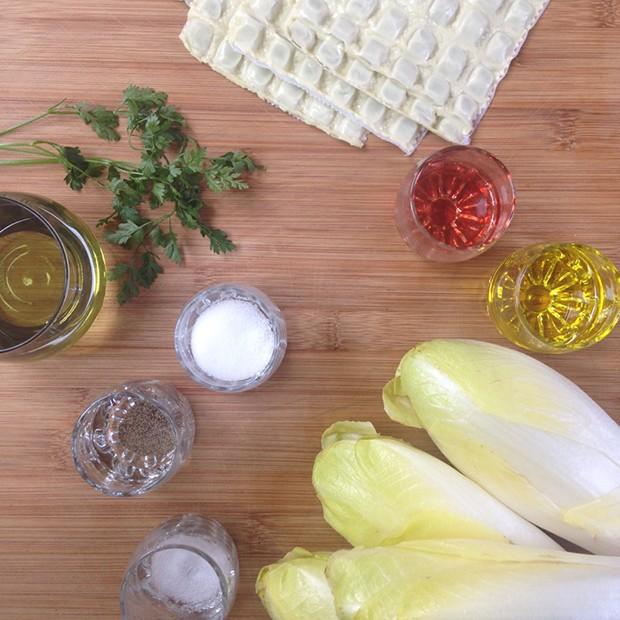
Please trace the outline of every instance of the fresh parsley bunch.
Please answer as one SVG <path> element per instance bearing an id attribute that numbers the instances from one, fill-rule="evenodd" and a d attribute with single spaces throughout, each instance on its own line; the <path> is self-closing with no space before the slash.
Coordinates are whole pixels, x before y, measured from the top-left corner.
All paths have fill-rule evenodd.
<path id="1" fill-rule="evenodd" d="M 101 138 L 108 141 L 120 141 L 121 118 L 126 118 L 127 132 L 130 144 L 140 152 L 140 162 L 134 163 L 99 157 L 86 157 L 79 148 L 42 140 L 27 142 L 0 143 L 0 150 L 21 155 L 19 159 L 0 159 L 0 165 L 61 164 L 66 172 L 65 182 L 72 190 L 80 191 L 90 180 L 112 192 L 111 213 L 100 220 L 98 225 L 106 228 L 106 240 L 132 251 L 132 257 L 111 269 L 107 278 L 120 281 L 118 300 L 122 305 L 139 295 L 141 288 L 150 288 L 163 269 L 160 262 L 160 252 L 177 264 L 182 262 L 182 251 L 172 224 L 175 217 L 183 227 L 199 231 L 202 236 L 209 239 L 211 250 L 217 254 L 231 252 L 235 247 L 226 233 L 205 223 L 203 217 L 206 205 L 202 197 L 205 187 L 216 192 L 247 189 L 246 174 L 254 172 L 258 167 L 248 155 L 239 150 L 210 159 L 205 148 L 187 134 L 187 124 L 182 114 L 170 104 L 166 93 L 131 85 L 124 91 L 121 105 L 115 110 L 86 103 L 68 104 L 63 100 L 41 114 L 0 132 L 1 137 L 41 119 L 56 115 L 77 115 Z"/>

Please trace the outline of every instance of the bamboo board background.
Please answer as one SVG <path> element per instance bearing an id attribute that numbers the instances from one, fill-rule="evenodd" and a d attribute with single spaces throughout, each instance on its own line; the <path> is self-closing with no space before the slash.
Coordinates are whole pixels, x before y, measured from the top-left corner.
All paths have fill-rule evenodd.
<path id="1" fill-rule="evenodd" d="M 620 14 L 617 0 L 554 0 L 519 56 L 473 141 L 495 153 L 512 171 L 519 194 L 517 216 L 507 236 L 489 253 L 467 264 L 444 266 L 422 262 L 399 239 L 392 221 L 393 200 L 400 181 L 416 161 L 444 144 L 430 135 L 410 160 L 372 137 L 364 152 L 345 146 L 279 112 L 192 60 L 177 39 L 186 11 L 176 0 L 3 1 L 0 13 L 0 127 L 37 113 L 63 97 L 113 104 L 128 82 L 164 89 L 187 116 L 196 135 L 215 152 L 245 147 L 267 168 L 247 194 L 213 196 L 214 222 L 229 231 L 240 247 L 231 257 L 214 257 L 199 236 L 183 233 L 187 263 L 182 269 L 170 265 L 156 287 L 131 306 L 117 309 L 112 288 L 95 327 L 75 348 L 56 358 L 29 365 L 3 363 L 0 372 L 0 618 L 8 620 L 62 619 L 109 620 L 118 617 L 118 585 L 132 549 L 150 529 L 174 514 L 193 510 L 220 519 L 238 543 L 242 569 L 241 588 L 232 620 L 266 618 L 252 589 L 257 570 L 298 544 L 315 549 L 336 549 L 344 543 L 325 525 L 311 486 L 311 467 L 324 428 L 339 418 L 369 419 L 383 432 L 396 434 L 437 455 L 426 434 L 392 425 L 381 411 L 380 388 L 391 376 L 402 354 L 416 342 L 435 337 L 468 337 L 504 343 L 484 314 L 484 280 L 504 256 L 520 246 L 538 241 L 575 240 L 594 244 L 619 262 L 620 152 Z M 73 423 L 85 404 L 123 380 L 152 377 L 172 382 L 190 398 L 197 418 L 197 439 L 190 462 L 170 483 L 143 499 L 108 499 L 93 492 L 72 469 L 69 442 Z M 182 305 L 201 288 L 221 281 L 243 281 L 262 288 L 280 305 L 289 323 L 289 352 L 279 373 L 260 390 L 236 396 L 212 394 L 188 380 L 176 361 L 171 334 Z M 544 360 L 579 384 L 620 421 L 620 331 L 589 351 Z M 77 195 L 63 186 L 61 170 L 42 167 L 35 169 L 0 169 L 0 189 L 40 193 L 64 203 L 93 225 L 107 208 L 107 197 L 94 188 Z M 60 118 L 19 135 L 53 139 L 101 153 L 106 147 L 76 122 Z"/>

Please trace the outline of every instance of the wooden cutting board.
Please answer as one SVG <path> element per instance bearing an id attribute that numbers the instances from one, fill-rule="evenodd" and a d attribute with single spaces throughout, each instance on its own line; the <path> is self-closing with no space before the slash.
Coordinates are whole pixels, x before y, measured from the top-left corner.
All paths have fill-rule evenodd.
<path id="1" fill-rule="evenodd" d="M 372 420 L 381 432 L 396 434 L 437 455 L 426 434 L 393 425 L 382 412 L 380 391 L 405 351 L 416 342 L 436 337 L 467 337 L 506 344 L 485 315 L 483 300 L 486 277 L 511 250 L 538 241 L 579 241 L 593 244 L 619 262 L 620 152 L 620 4 L 615 0 L 555 0 L 531 35 L 473 141 L 494 153 L 511 169 L 519 192 L 518 211 L 509 233 L 492 251 L 466 264 L 445 266 L 423 262 L 400 241 L 391 216 L 398 184 L 417 160 L 445 145 L 430 135 L 412 158 L 373 138 L 362 152 L 342 144 L 272 108 L 191 59 L 177 38 L 185 17 L 185 5 L 175 0 L 34 0 L 2 2 L 0 50 L 0 127 L 37 113 L 62 98 L 113 104 L 128 82 L 165 89 L 186 114 L 196 135 L 216 153 L 233 148 L 247 148 L 266 168 L 247 194 L 213 196 L 214 220 L 238 242 L 240 250 L 228 257 L 214 257 L 201 237 L 183 233 L 187 263 L 182 269 L 170 265 L 156 287 L 131 306 L 117 308 L 111 288 L 103 311 L 91 331 L 73 349 L 53 359 L 27 365 L 2 363 L 0 370 L 0 617 L 4 620 L 110 620 L 118 617 L 118 588 L 127 560 L 141 537 L 168 517 L 191 510 L 220 519 L 237 541 L 241 560 L 241 587 L 232 620 L 266 618 L 253 589 L 258 568 L 279 558 L 294 545 L 330 550 L 345 544 L 324 522 L 311 485 L 311 467 L 324 428 L 341 417 Z M 169 484 L 141 499 L 108 499 L 92 491 L 73 470 L 69 442 L 74 419 L 92 399 L 123 380 L 155 377 L 172 382 L 191 399 L 199 429 L 191 461 Z M 232 396 L 210 393 L 188 379 L 175 360 L 172 333 L 182 304 L 201 288 L 223 281 L 243 281 L 262 288 L 280 305 L 288 321 L 291 345 L 281 370 L 266 386 L 253 392 Z M 620 331 L 589 351 L 544 360 L 579 384 L 620 421 Z M 37 192 L 64 203 L 92 225 L 107 210 L 107 196 L 95 188 L 76 195 L 63 186 L 61 170 L 41 166 L 34 169 L 0 169 L 0 190 Z M 102 152 L 106 147 L 75 121 L 60 118 L 21 133 L 24 138 L 44 137 Z"/>

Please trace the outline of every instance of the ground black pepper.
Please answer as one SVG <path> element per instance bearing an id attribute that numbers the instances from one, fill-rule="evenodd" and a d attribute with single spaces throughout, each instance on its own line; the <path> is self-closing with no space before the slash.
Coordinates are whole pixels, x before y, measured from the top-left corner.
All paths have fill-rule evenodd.
<path id="1" fill-rule="evenodd" d="M 173 450 L 175 445 L 175 439 L 174 430 L 168 417 L 161 410 L 149 403 L 138 401 L 133 407 L 129 408 L 118 428 L 118 440 L 124 449 L 131 451 L 141 457 L 154 456 L 159 460 L 163 458 Z"/>

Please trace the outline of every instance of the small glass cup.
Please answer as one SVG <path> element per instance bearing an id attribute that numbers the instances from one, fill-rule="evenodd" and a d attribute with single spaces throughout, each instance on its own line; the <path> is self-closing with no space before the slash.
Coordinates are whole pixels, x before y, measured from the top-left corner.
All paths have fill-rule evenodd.
<path id="1" fill-rule="evenodd" d="M 34 195 L 15 193 L 0 194 L 0 360 L 26 356 L 31 358 L 51 354 L 77 341 L 88 329 L 101 309 L 105 292 L 105 262 L 99 243 L 85 223 L 57 203 Z"/>
<path id="2" fill-rule="evenodd" d="M 78 472 L 85 481 L 100 492 L 110 496 L 136 496 L 145 494 L 171 478 L 187 460 L 192 448 L 195 432 L 195 424 L 190 405 L 186 398 L 173 387 L 156 380 L 144 380 L 125 384 L 96 400 L 78 418 L 72 436 L 72 452 L 74 464 Z"/>
<path id="3" fill-rule="evenodd" d="M 135 551 L 124 576 L 120 593 L 121 620 L 224 620 L 231 611 L 236 595 L 239 571 L 238 557 L 234 541 L 219 522 L 194 514 L 188 514 L 170 519 L 148 534 Z"/>
<path id="4" fill-rule="evenodd" d="M 520 249 L 508 256 L 498 267 L 489 282 L 487 297 L 488 314 L 500 332 L 513 343 L 533 352 L 544 353 L 565 353 L 591 346 L 609 335 L 620 319 L 620 272 L 611 260 L 593 247 L 574 243 L 538 244 Z"/>
<path id="5" fill-rule="evenodd" d="M 441 262 L 461 262 L 472 258 L 489 249 L 504 233 L 512 221 L 516 200 L 516 196 L 510 173 L 500 161 L 488 152 L 475 147 L 453 146 L 439 151 L 422 161 L 405 179 L 398 194 L 395 218 L 397 227 L 404 241 L 425 259 Z"/>
<path id="6" fill-rule="evenodd" d="M 284 357 L 287 345 L 286 324 L 281 312 L 268 296 L 259 290 L 250 286 L 234 284 L 222 284 L 205 289 L 195 296 L 183 309 L 176 325 L 175 336 L 175 346 L 178 359 L 191 378 L 211 390 L 223 392 L 240 392 L 253 389 L 264 383 L 276 372 Z M 221 301 L 231 299 L 253 303 L 268 320 L 274 335 L 274 347 L 270 360 L 262 370 L 253 376 L 237 381 L 224 380 L 211 376 L 200 368 L 193 353 L 191 344 L 192 332 L 197 320 L 208 307 Z"/>

